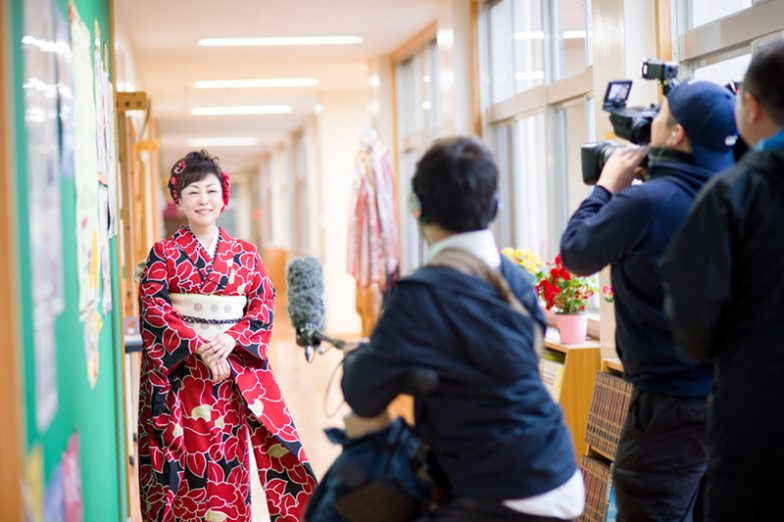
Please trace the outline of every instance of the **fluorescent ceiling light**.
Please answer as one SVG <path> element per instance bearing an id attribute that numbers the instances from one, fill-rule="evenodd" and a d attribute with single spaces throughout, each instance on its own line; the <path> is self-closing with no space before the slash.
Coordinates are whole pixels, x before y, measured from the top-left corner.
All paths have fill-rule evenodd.
<path id="1" fill-rule="evenodd" d="M 301 77 L 303 78 L 277 78 L 255 79 L 217 80 L 199 80 L 194 83 L 194 88 L 201 89 L 236 88 L 270 88 L 293 87 L 304 87 L 315 86 L 319 83 L 317 79 L 313 78 Z"/>
<path id="2" fill-rule="evenodd" d="M 191 114 L 197 116 L 220 115 L 253 115 L 276 114 L 287 114 L 292 112 L 292 107 L 289 105 L 259 105 L 255 106 L 224 106 L 202 107 L 196 107 L 191 110 Z"/>
<path id="3" fill-rule="evenodd" d="M 206 38 L 198 41 L 198 45 L 203 46 L 292 46 L 317 45 L 337 45 L 358 44 L 362 42 L 362 38 L 355 36 L 299 36 L 295 37 L 258 37 L 236 38 Z"/>
<path id="4" fill-rule="evenodd" d="M 545 35 L 543 31 L 523 31 L 521 32 L 514 32 L 514 40 L 543 40 Z"/>
<path id="5" fill-rule="evenodd" d="M 586 39 L 586 30 L 567 30 L 563 31 L 561 35 L 563 39 Z"/>
<path id="6" fill-rule="evenodd" d="M 258 144 L 258 139 L 253 137 L 217 137 L 215 138 L 195 138 L 189 139 L 187 143 L 189 147 L 210 147 L 233 146 L 254 146 Z"/>

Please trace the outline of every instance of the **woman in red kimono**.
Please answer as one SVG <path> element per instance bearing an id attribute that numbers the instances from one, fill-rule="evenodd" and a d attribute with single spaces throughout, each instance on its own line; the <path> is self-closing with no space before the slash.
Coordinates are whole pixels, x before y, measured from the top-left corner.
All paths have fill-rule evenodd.
<path id="1" fill-rule="evenodd" d="M 145 521 L 192 521 L 225 522 L 250 520 L 250 486 L 249 449 L 253 450 L 272 522 L 299 522 L 315 486 L 315 478 L 266 356 L 273 322 L 274 289 L 254 245 L 230 236 L 215 223 L 229 200 L 229 178 L 205 151 L 192 152 L 174 165 L 169 185 L 171 195 L 188 219 L 188 226 L 153 246 L 140 280 L 139 295 L 144 347 L 141 378 L 139 428 L 139 474 L 142 515 Z"/>

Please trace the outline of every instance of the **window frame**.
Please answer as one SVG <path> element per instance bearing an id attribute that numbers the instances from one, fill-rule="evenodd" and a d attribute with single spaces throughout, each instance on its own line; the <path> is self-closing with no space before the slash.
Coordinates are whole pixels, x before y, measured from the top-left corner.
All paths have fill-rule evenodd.
<path id="1" fill-rule="evenodd" d="M 482 101 L 482 134 L 495 153 L 499 164 L 508 164 L 513 170 L 519 166 L 512 147 L 497 143 L 498 127 L 509 125 L 512 144 L 516 141 L 516 121 L 539 113 L 544 114 L 544 164 L 548 171 L 556 172 L 556 176 L 548 177 L 547 184 L 548 201 L 546 207 L 548 227 L 548 243 L 552 243 L 559 224 L 564 225 L 564 216 L 572 209 L 568 208 L 568 171 L 558 168 L 559 160 L 558 146 L 561 137 L 566 135 L 562 119 L 558 111 L 561 106 L 581 99 L 593 99 L 593 67 L 587 64 L 584 70 L 554 80 L 555 70 L 561 66 L 554 62 L 558 57 L 556 40 L 553 36 L 557 30 L 555 11 L 558 7 L 552 2 L 540 0 L 544 31 L 543 62 L 545 77 L 544 83 L 516 93 L 512 81 L 511 96 L 503 100 L 493 102 L 493 57 L 490 49 L 494 45 L 491 9 L 502 2 L 511 0 L 499 0 L 484 3 L 479 14 L 480 75 L 482 79 L 480 97 Z M 493 228 L 500 245 L 515 244 L 524 235 L 518 228 L 519 219 L 508 203 Z M 514 180 L 521 176 L 501 168 L 499 186 L 514 188 Z M 585 1 L 586 54 L 592 50 L 590 34 L 590 1 Z M 515 44 L 510 42 L 511 64 L 516 64 Z M 514 11 L 509 22 L 512 26 L 510 34 L 514 34 Z M 592 137 L 596 129 L 588 129 L 585 137 Z M 508 158 L 500 158 L 508 149 L 512 155 Z M 595 118 L 586 114 L 586 121 L 593 122 Z M 586 64 L 592 61 L 586 56 Z"/>
<path id="2" fill-rule="evenodd" d="M 422 265 L 426 257 L 427 246 L 409 212 L 408 205 L 415 162 L 441 133 L 441 99 L 439 69 L 439 60 L 436 28 L 433 24 L 419 35 L 417 44 L 407 48 L 405 53 L 400 53 L 393 57 L 393 79 L 396 91 L 395 102 L 397 125 L 396 133 L 397 147 L 396 161 L 398 174 L 397 178 L 399 227 L 399 236 L 401 252 L 401 274 L 406 275 Z M 425 101 L 430 101 L 430 107 L 427 111 L 422 107 Z M 422 88 L 429 85 L 429 93 L 425 95 Z M 425 76 L 430 76 L 430 82 L 425 81 Z"/>

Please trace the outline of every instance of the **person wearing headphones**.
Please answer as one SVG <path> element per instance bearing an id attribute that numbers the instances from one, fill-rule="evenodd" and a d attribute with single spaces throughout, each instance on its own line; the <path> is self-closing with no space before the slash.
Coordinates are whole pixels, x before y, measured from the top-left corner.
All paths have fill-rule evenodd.
<path id="1" fill-rule="evenodd" d="M 632 399 L 615 458 L 613 477 L 619 521 L 689 521 L 702 519 L 702 487 L 706 466 L 706 415 L 714 374 L 712 361 L 688 361 L 679 357 L 663 307 L 664 291 L 657 264 L 666 247 L 684 221 L 696 194 L 713 175 L 734 163 L 733 146 L 737 138 L 734 114 L 735 96 L 728 89 L 712 82 L 690 80 L 669 91 L 652 123 L 650 147 L 631 147 L 617 150 L 606 163 L 595 188 L 570 218 L 561 240 L 561 262 L 574 274 L 593 274 L 610 264 L 617 325 L 616 347 L 624 368 L 624 378 L 633 384 Z M 647 152 L 650 179 L 642 184 L 631 185 Z"/>
<path id="2" fill-rule="evenodd" d="M 489 227 L 498 210 L 497 168 L 490 152 L 475 138 L 455 137 L 437 141 L 419 161 L 412 181 L 411 210 L 429 247 L 427 265 L 400 281 L 370 339 L 346 356 L 342 386 L 346 401 L 357 415 L 372 418 L 383 412 L 392 399 L 406 390 L 406 376 L 420 368 L 437 373 L 439 383 L 433 392 L 415 399 L 416 430 L 431 450 L 430 467 L 434 480 L 446 491 L 446 500 L 426 519 L 440 522 L 539 521 L 572 520 L 580 515 L 584 506 L 584 484 L 576 465 L 573 446 L 559 407 L 554 403 L 538 375 L 538 350 L 545 321 L 527 272 L 501 256 Z"/>

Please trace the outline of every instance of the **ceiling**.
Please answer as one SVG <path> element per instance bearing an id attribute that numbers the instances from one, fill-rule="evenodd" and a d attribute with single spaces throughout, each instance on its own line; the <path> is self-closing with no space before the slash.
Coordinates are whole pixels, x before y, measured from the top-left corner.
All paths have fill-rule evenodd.
<path id="1" fill-rule="evenodd" d="M 257 146 L 213 147 L 209 151 L 219 156 L 227 170 L 254 169 L 260 154 L 302 124 L 306 116 L 313 113 L 322 92 L 368 89 L 368 61 L 376 56 L 390 53 L 437 17 L 437 0 L 225 0 L 221 2 L 202 0 L 115 0 L 115 21 L 131 49 L 138 85 L 147 92 L 152 102 L 152 115 L 158 123 L 163 163 L 167 165 L 184 153 L 189 138 L 254 137 L 260 142 Z M 363 43 L 353 45 L 281 47 L 201 47 L 196 44 L 202 38 L 292 36 L 320 36 L 325 35 L 350 35 L 362 37 Z M 320 81 L 316 87 L 228 89 L 193 89 L 195 80 L 310 77 Z M 284 104 L 292 105 L 293 113 L 282 115 L 227 116 L 191 116 L 190 109 L 197 106 L 261 105 Z"/>

